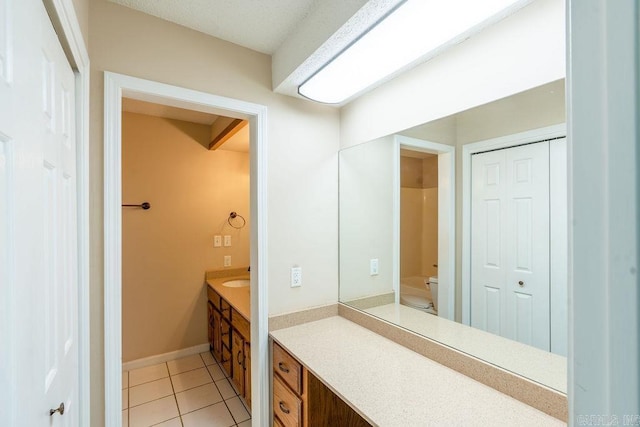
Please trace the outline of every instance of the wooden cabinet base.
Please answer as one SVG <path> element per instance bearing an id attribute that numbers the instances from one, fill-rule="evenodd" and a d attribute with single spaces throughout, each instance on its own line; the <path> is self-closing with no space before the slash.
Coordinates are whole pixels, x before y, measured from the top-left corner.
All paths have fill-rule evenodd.
<path id="1" fill-rule="evenodd" d="M 299 426 L 310 427 L 338 426 L 343 427 L 366 427 L 371 425 L 346 403 L 342 400 L 292 356 L 275 342 L 272 346 L 273 374 L 273 414 L 274 426 L 293 427 Z"/>
<path id="2" fill-rule="evenodd" d="M 245 401 L 250 411 L 251 404 L 250 335 L 250 322 L 246 319 L 227 301 L 214 290 L 208 286 L 209 342 L 214 357 L 222 366 L 227 375 L 234 384 L 239 394 Z"/>

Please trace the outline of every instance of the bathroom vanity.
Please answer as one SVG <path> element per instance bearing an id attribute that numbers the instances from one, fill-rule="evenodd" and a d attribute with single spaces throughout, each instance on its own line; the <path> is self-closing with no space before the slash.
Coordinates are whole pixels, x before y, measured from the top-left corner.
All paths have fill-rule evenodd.
<path id="1" fill-rule="evenodd" d="M 250 278 L 247 269 L 229 270 L 208 272 L 206 276 L 208 303 L 208 338 L 211 351 L 233 382 L 240 395 L 244 398 L 249 407 L 251 407 L 251 362 L 250 339 L 250 287 L 242 282 Z"/>
<path id="2" fill-rule="evenodd" d="M 435 425 L 498 426 L 562 426 L 564 422 L 419 354 L 341 316 L 335 315 L 322 319 L 271 331 L 273 370 L 273 409 L 275 426 L 349 425 L 400 426 Z M 336 415 L 331 425 L 317 419 L 317 411 L 332 412 L 323 409 L 318 397 L 311 394 L 310 381 L 317 381 L 334 396 L 333 400 L 345 405 L 358 417 L 352 418 L 348 415 Z M 283 376 L 293 373 L 293 380 L 285 380 Z"/>

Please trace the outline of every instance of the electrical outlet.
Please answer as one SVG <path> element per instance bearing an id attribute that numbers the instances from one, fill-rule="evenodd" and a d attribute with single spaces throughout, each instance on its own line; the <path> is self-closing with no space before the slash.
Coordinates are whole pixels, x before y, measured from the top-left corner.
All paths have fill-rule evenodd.
<path id="1" fill-rule="evenodd" d="M 229 235 L 224 235 L 224 245 L 225 247 L 229 247 L 232 246 L 231 243 L 231 236 Z"/>
<path id="2" fill-rule="evenodd" d="M 378 275 L 379 273 L 379 260 L 377 259 L 371 259 L 370 262 L 370 274 L 371 276 Z"/>
<path id="3" fill-rule="evenodd" d="M 231 256 L 229 255 L 225 256 L 224 257 L 224 267 L 230 267 L 231 265 Z"/>
<path id="4" fill-rule="evenodd" d="M 222 240 L 221 235 L 215 235 L 214 238 L 214 247 L 221 247 L 222 245 Z"/>
<path id="5" fill-rule="evenodd" d="M 292 267 L 291 270 L 291 287 L 300 287 L 302 284 L 302 272 L 301 267 Z"/>

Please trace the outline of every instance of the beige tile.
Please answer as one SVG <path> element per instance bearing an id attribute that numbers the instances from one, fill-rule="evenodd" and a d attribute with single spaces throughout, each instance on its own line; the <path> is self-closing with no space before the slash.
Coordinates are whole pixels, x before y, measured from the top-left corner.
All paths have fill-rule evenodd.
<path id="1" fill-rule="evenodd" d="M 237 426 L 240 427 L 252 427 L 251 419 L 248 420 L 238 424 Z"/>
<path id="2" fill-rule="evenodd" d="M 129 405 L 132 407 L 165 397 L 173 394 L 173 390 L 171 382 L 169 378 L 164 378 L 159 380 L 153 381 L 129 388 Z"/>
<path id="3" fill-rule="evenodd" d="M 168 367 L 170 375 L 174 375 L 185 372 L 200 368 L 205 366 L 203 361 L 199 354 L 193 355 L 170 361 L 166 362 Z"/>
<path id="4" fill-rule="evenodd" d="M 223 400 L 216 386 L 212 383 L 210 383 L 178 393 L 176 393 L 176 397 L 180 413 L 185 414 L 222 401 Z"/>
<path id="5" fill-rule="evenodd" d="M 122 392 L 122 408 L 124 409 L 128 409 L 129 395 L 129 390 L 127 389 L 123 389 Z"/>
<path id="6" fill-rule="evenodd" d="M 145 427 L 157 424 L 179 416 L 178 409 L 176 404 L 175 397 L 172 395 L 134 407 L 129 409 L 129 425 L 132 427 Z"/>
<path id="7" fill-rule="evenodd" d="M 207 368 L 210 374 L 214 381 L 217 381 L 223 379 L 227 377 L 226 373 L 219 365 L 215 364 L 216 365 L 211 365 L 207 366 Z"/>
<path id="8" fill-rule="evenodd" d="M 171 379 L 173 383 L 174 391 L 177 393 L 192 388 L 212 382 L 211 377 L 205 367 L 199 369 L 193 370 L 172 376 Z"/>
<path id="9" fill-rule="evenodd" d="M 205 352 L 200 354 L 204 363 L 208 366 L 209 365 L 215 364 L 216 362 L 211 352 Z"/>
<path id="10" fill-rule="evenodd" d="M 225 402 L 233 417 L 236 423 L 245 422 L 243 421 L 249 420 L 251 416 L 241 401 L 239 397 L 235 397 L 225 401 Z"/>
<path id="11" fill-rule="evenodd" d="M 184 427 L 228 427 L 236 425 L 224 402 L 221 402 L 187 414 L 182 417 Z"/>
<path id="12" fill-rule="evenodd" d="M 129 423 L 128 410 L 123 410 L 122 413 L 122 427 L 128 427 Z"/>
<path id="13" fill-rule="evenodd" d="M 157 380 L 163 378 L 170 376 L 167 369 L 166 363 L 163 363 L 129 371 L 129 387 L 139 385 L 148 382 Z"/>
<path id="14" fill-rule="evenodd" d="M 178 417 L 167 421 L 154 425 L 154 427 L 182 427 L 182 423 L 180 418 Z"/>
<path id="15" fill-rule="evenodd" d="M 220 392 L 220 393 L 225 400 L 236 396 L 237 394 L 227 379 L 223 379 L 221 380 L 215 382 L 215 383 Z"/>
<path id="16" fill-rule="evenodd" d="M 127 371 L 123 371 L 122 374 L 122 388 L 128 388 L 129 386 L 129 372 Z"/>

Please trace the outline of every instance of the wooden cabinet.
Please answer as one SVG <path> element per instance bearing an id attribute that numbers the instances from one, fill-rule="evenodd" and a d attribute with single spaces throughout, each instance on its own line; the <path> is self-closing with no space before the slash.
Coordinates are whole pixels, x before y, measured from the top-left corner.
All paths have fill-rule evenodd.
<path id="1" fill-rule="evenodd" d="M 250 322 L 231 306 L 232 305 L 210 287 L 208 287 L 209 335 L 209 344 L 214 357 L 226 372 L 241 396 L 245 399 L 247 406 L 251 408 L 250 331 Z"/>
<path id="2" fill-rule="evenodd" d="M 273 376 L 273 425 L 285 427 L 314 427 L 319 426 L 363 427 L 371 425 L 312 374 L 298 361 L 278 344 L 274 342 L 272 346 Z"/>
<path id="3" fill-rule="evenodd" d="M 244 341 L 242 336 L 234 332 L 232 342 L 232 362 L 233 370 L 232 379 L 235 386 L 239 393 L 239 394 L 244 395 L 244 374 L 245 374 L 243 361 L 244 357 Z"/>
<path id="4" fill-rule="evenodd" d="M 250 344 L 247 340 L 244 343 L 244 367 L 245 371 L 244 382 L 244 394 L 245 400 L 249 408 L 251 408 L 251 359 Z"/>

